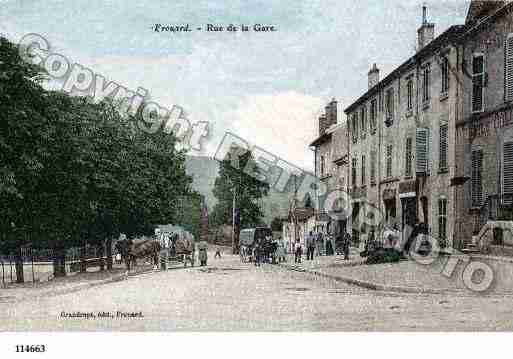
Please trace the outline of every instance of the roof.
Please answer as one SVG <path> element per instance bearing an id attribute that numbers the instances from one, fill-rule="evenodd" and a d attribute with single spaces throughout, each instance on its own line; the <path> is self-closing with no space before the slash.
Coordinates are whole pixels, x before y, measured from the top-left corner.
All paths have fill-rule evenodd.
<path id="1" fill-rule="evenodd" d="M 494 1 L 486 0 L 488 1 L 478 0 L 472 0 L 467 15 L 465 23 L 468 24 L 476 24 L 480 20 L 489 15 L 493 11 L 506 4 L 506 1 Z"/>
<path id="2" fill-rule="evenodd" d="M 352 112 L 355 108 L 378 92 L 382 88 L 387 86 L 387 85 L 412 66 L 420 61 L 428 55 L 433 53 L 437 49 L 442 47 L 448 43 L 455 41 L 460 36 L 464 33 L 467 28 L 465 25 L 453 25 L 429 43 L 414 55 L 399 66 L 383 79 L 357 99 L 357 100 L 343 111 L 347 114 Z"/>
<path id="3" fill-rule="evenodd" d="M 331 132 L 325 132 L 316 139 L 309 145 L 312 147 L 317 147 L 326 142 L 330 140 L 331 140 L 332 134 Z"/>
<path id="4" fill-rule="evenodd" d="M 299 221 L 303 221 L 313 216 L 314 214 L 314 209 L 312 208 L 296 208 L 295 211 L 291 211 L 291 212 L 289 215 L 289 219 L 293 216 L 292 212 L 294 212 L 295 216 Z"/>

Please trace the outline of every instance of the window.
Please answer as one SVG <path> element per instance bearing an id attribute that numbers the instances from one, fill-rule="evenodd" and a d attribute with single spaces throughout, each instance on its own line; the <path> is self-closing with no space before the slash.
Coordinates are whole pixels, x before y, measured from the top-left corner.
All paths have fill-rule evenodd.
<path id="1" fill-rule="evenodd" d="M 447 169 L 447 160 L 448 144 L 447 139 L 448 129 L 448 125 L 446 124 L 442 124 L 440 125 L 439 142 L 439 171 L 446 171 Z"/>
<path id="2" fill-rule="evenodd" d="M 371 134 L 374 134 L 376 131 L 377 110 L 377 101 L 378 100 L 374 99 L 371 101 L 370 108 L 370 130 Z"/>
<path id="3" fill-rule="evenodd" d="M 448 57 L 444 56 L 441 60 L 441 76 L 442 80 L 441 93 L 446 95 L 449 89 L 450 80 L 449 63 Z"/>
<path id="4" fill-rule="evenodd" d="M 354 158 L 352 160 L 352 186 L 355 187 L 356 187 L 356 181 L 357 175 L 356 168 L 357 164 L 357 160 L 358 159 Z"/>
<path id="5" fill-rule="evenodd" d="M 357 143 L 358 135 L 358 117 L 356 112 L 355 112 L 352 117 L 352 123 L 353 131 L 352 133 L 353 143 Z"/>
<path id="6" fill-rule="evenodd" d="M 366 136 L 367 118 L 366 107 L 364 106 L 362 106 L 360 112 L 361 130 L 361 136 L 363 140 Z"/>
<path id="7" fill-rule="evenodd" d="M 362 186 L 365 186 L 366 184 L 366 160 L 365 156 L 362 156 L 361 173 L 361 178 Z"/>
<path id="8" fill-rule="evenodd" d="M 405 161 L 405 176 L 409 177 L 412 176 L 412 139 L 413 138 L 410 137 L 406 138 L 406 142 Z"/>
<path id="9" fill-rule="evenodd" d="M 416 135 L 416 173 L 427 174 L 429 169 L 428 165 L 429 163 L 429 129 L 423 128 L 417 128 Z"/>
<path id="10" fill-rule="evenodd" d="M 472 207 L 480 207 L 482 204 L 482 174 L 483 152 L 481 149 L 476 149 L 472 151 L 472 162 L 471 185 L 471 195 Z"/>
<path id="11" fill-rule="evenodd" d="M 325 158 L 326 157 L 322 156 L 320 158 L 320 173 L 321 177 L 323 177 L 325 173 Z"/>
<path id="12" fill-rule="evenodd" d="M 484 103 L 484 89 L 485 75 L 484 54 L 474 54 L 472 62 L 472 112 L 479 112 L 483 111 Z"/>
<path id="13" fill-rule="evenodd" d="M 393 145 L 387 145 L 386 150 L 386 176 L 387 178 L 391 178 L 392 176 L 392 164 L 393 158 L 392 160 L 393 149 Z"/>
<path id="14" fill-rule="evenodd" d="M 394 92 L 393 88 L 387 89 L 385 102 L 386 110 L 386 121 L 388 126 L 392 124 L 393 123 L 394 111 Z"/>
<path id="15" fill-rule="evenodd" d="M 439 239 L 443 242 L 445 242 L 447 238 L 447 199 L 445 198 L 440 198 L 438 202 L 438 233 Z"/>
<path id="16" fill-rule="evenodd" d="M 376 160 L 377 156 L 376 151 L 372 150 L 370 154 L 371 158 L 370 178 L 371 185 L 376 183 Z"/>
<path id="17" fill-rule="evenodd" d="M 423 73 L 423 82 L 422 97 L 424 105 L 426 105 L 430 100 L 430 93 L 431 73 L 430 64 L 426 64 L 424 68 Z"/>
<path id="18" fill-rule="evenodd" d="M 502 180 L 503 186 L 502 191 L 504 195 L 508 195 L 506 199 L 510 204 L 512 199 L 511 196 L 513 196 L 513 142 L 505 142 L 503 146 L 503 176 Z"/>
<path id="19" fill-rule="evenodd" d="M 513 33 L 510 33 L 507 38 L 506 42 L 505 57 L 506 55 L 505 70 L 505 95 L 506 101 L 513 101 Z"/>
<path id="20" fill-rule="evenodd" d="M 407 109 L 408 111 L 412 111 L 413 107 L 413 80 L 411 77 L 408 79 L 407 86 Z"/>

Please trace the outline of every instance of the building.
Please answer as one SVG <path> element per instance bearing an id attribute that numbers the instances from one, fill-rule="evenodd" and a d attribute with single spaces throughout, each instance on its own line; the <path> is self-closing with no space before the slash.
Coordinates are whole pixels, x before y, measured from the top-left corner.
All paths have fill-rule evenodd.
<path id="1" fill-rule="evenodd" d="M 319 130 L 318 137 L 310 144 L 310 148 L 314 151 L 314 159 L 315 175 L 326 188 L 327 193 L 320 198 L 316 198 L 316 203 L 315 224 L 312 226 L 315 231 L 333 235 L 337 233 L 341 230 L 345 230 L 345 221 L 338 220 L 337 216 L 330 216 L 328 212 L 337 209 L 328 208 L 326 198 L 330 193 L 337 190 L 347 191 L 347 176 L 348 154 L 349 145 L 345 123 L 339 123 L 337 113 L 337 101 L 334 99 L 326 105 L 324 114 L 319 117 Z"/>
<path id="2" fill-rule="evenodd" d="M 380 209 L 385 224 L 399 227 L 405 237 L 416 223 L 427 223 L 430 233 L 444 244 L 452 245 L 454 221 L 447 210 L 449 203 L 454 203 L 454 192 L 450 186 L 455 163 L 454 145 L 449 138 L 454 138 L 458 95 L 455 84 L 456 80 L 450 65 L 457 61 L 457 50 L 453 43 L 465 32 L 465 26 L 460 25 L 452 26 L 435 38 L 435 25 L 427 20 L 427 9 L 424 5 L 422 23 L 417 32 L 418 44 L 416 53 L 380 81 L 378 67 L 374 64 L 368 74 L 368 90 L 345 110 L 350 138 L 350 192 L 353 202 L 353 218 L 358 218 L 368 205 Z M 366 231 L 365 226 L 353 224 L 353 236 L 357 237 Z"/>
<path id="3" fill-rule="evenodd" d="M 508 250 L 508 248 L 496 248 L 506 246 L 513 247 L 512 227 L 513 213 L 513 29 L 513 3 L 506 1 L 472 1 L 466 20 L 466 31 L 458 40 L 458 54 L 457 71 L 459 79 L 458 90 L 461 95 L 458 104 L 458 117 L 456 123 L 456 171 L 454 182 L 458 199 L 454 208 L 456 215 L 456 239 L 460 246 L 466 245 L 473 236 L 477 244 L 483 240 L 497 249 Z"/>

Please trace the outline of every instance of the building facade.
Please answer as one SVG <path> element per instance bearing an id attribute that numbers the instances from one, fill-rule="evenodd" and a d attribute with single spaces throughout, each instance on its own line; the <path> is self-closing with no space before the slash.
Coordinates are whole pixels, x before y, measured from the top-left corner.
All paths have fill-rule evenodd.
<path id="1" fill-rule="evenodd" d="M 513 218 L 513 36 L 513 3 L 505 1 L 483 2 L 473 1 L 466 20 L 467 31 L 461 38 L 458 45 L 460 63 L 458 64 L 461 92 L 459 115 L 456 125 L 456 192 L 458 199 L 455 210 L 457 217 L 457 241 L 464 246 L 471 238 L 479 243 L 484 240 L 493 246 L 513 246 L 511 226 Z"/>
<path id="2" fill-rule="evenodd" d="M 382 80 L 379 80 L 379 71 L 374 64 L 368 75 L 369 90 L 345 110 L 348 117 L 348 131 L 351 137 L 350 160 L 350 184 L 354 213 L 366 208 L 359 203 L 365 203 L 380 210 L 385 224 L 401 230 L 406 238 L 416 223 L 426 223 L 431 235 L 439 239 L 443 246 L 452 246 L 454 222 L 448 211 L 448 204 L 454 203 L 454 192 L 450 186 L 455 162 L 454 142 L 450 143 L 455 131 L 457 92 L 455 75 L 451 68 L 457 56 L 454 41 L 464 32 L 464 26 L 453 26 L 434 39 L 434 24 L 428 22 L 425 7 L 422 24 L 418 30 L 418 46 L 416 54 L 403 63 Z M 352 236 L 357 236 L 369 230 L 355 222 Z"/>

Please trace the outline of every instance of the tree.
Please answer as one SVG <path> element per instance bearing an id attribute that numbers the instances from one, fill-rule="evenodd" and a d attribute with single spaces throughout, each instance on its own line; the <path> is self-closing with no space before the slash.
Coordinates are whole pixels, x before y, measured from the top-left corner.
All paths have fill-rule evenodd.
<path id="1" fill-rule="evenodd" d="M 241 228 L 251 228 L 262 224 L 263 213 L 257 201 L 268 195 L 269 185 L 258 178 L 259 172 L 250 151 L 240 153 L 240 149 L 233 148 L 228 155 L 220 164 L 220 168 L 218 176 L 215 181 L 213 192 L 217 199 L 217 203 L 213 210 L 212 220 L 215 225 L 233 224 L 233 202 L 235 196 L 235 207 L 238 212 L 239 223 L 235 222 L 236 234 L 236 239 Z M 235 243 L 236 248 L 239 245 Z"/>
<path id="2" fill-rule="evenodd" d="M 87 244 L 107 249 L 107 268 L 111 268 L 111 240 L 122 232 L 130 236 L 152 234 L 155 224 L 172 223 L 186 215 L 192 229 L 197 194 L 191 190 L 192 178 L 185 173 L 185 153 L 176 149 L 176 137 L 161 131 L 151 134 L 144 131 L 145 123 L 140 113 L 130 116 L 123 114 L 118 104 L 108 100 L 97 104 L 87 97 L 73 97 L 63 93 L 44 90 L 39 81 L 44 77 L 44 70 L 26 63 L 19 56 L 16 46 L 4 38 L 0 38 L 0 130 L 0 251 L 16 254 L 17 281 L 23 282 L 23 265 L 21 250 L 23 246 L 54 248 L 54 271 L 56 276 L 65 275 L 65 253 L 68 248 Z M 179 200 L 191 205 L 186 209 L 179 205 Z"/>

